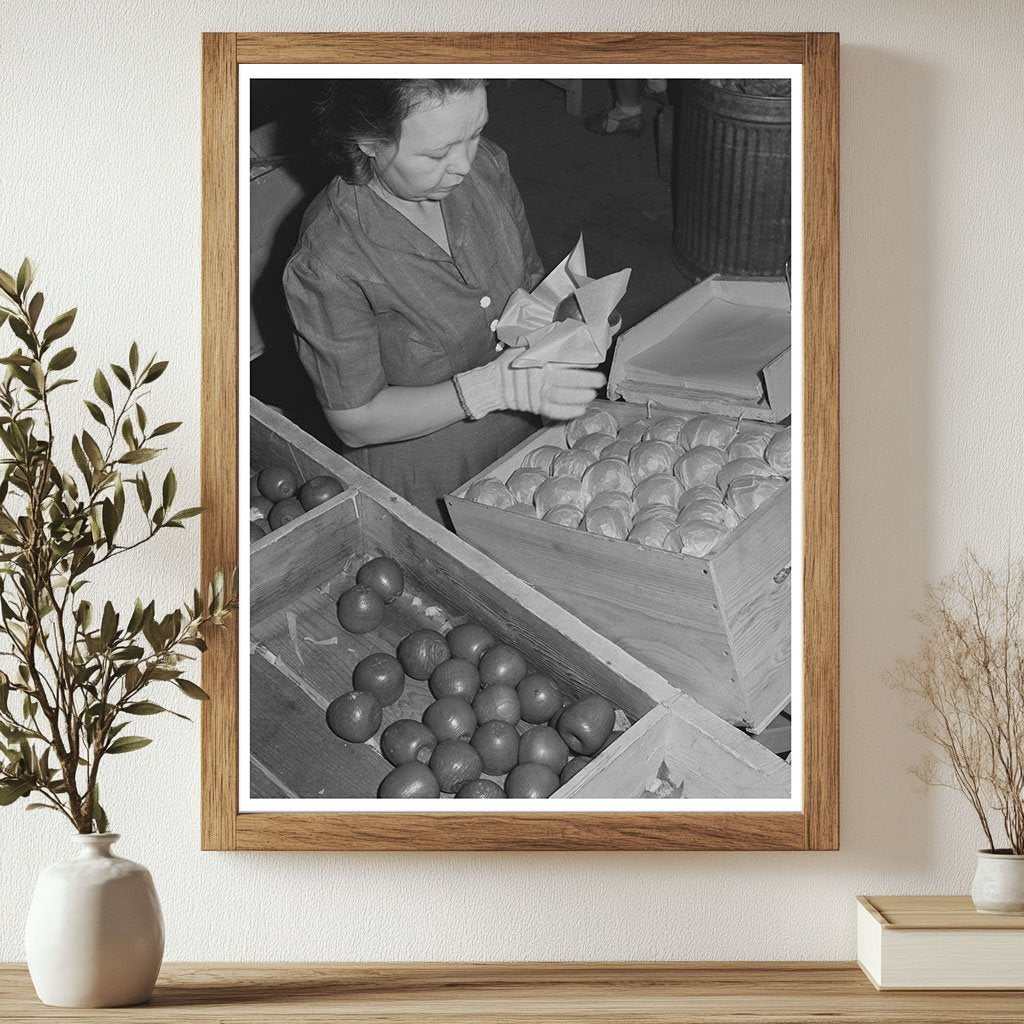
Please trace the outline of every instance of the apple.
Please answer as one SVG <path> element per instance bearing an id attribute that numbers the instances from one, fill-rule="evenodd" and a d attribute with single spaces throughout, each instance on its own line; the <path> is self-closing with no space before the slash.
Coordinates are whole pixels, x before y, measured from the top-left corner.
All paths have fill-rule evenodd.
<path id="1" fill-rule="evenodd" d="M 598 751 L 613 730 L 615 721 L 615 710 L 613 705 L 606 699 L 598 695 L 589 695 L 571 704 L 562 711 L 558 723 L 557 730 L 571 751 L 575 754 L 591 755 Z"/>
<path id="2" fill-rule="evenodd" d="M 399 719 L 387 726 L 381 734 L 380 740 L 381 754 L 392 764 L 397 766 L 413 761 L 427 763 L 437 743 L 437 739 L 426 724 L 411 719 Z"/>
<path id="3" fill-rule="evenodd" d="M 435 799 L 440 797 L 440 787 L 437 779 L 428 766 L 418 761 L 412 761 L 396 767 L 383 779 L 378 788 L 377 797 L 383 799 Z"/>

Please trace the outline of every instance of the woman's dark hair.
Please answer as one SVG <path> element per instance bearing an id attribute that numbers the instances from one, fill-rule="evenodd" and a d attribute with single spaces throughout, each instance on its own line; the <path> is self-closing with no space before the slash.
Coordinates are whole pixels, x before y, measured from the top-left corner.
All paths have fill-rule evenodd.
<path id="1" fill-rule="evenodd" d="M 398 144 L 403 120 L 424 102 L 445 100 L 448 96 L 469 93 L 486 86 L 486 79 L 422 80 L 375 79 L 331 80 L 313 109 L 313 143 L 332 171 L 351 184 L 366 184 L 372 176 L 370 161 L 358 144 Z"/>

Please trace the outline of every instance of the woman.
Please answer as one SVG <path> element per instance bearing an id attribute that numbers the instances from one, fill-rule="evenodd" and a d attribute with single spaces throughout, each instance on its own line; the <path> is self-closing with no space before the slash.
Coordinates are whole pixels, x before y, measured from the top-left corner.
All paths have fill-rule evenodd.
<path id="1" fill-rule="evenodd" d="M 333 83 L 318 112 L 320 143 L 338 175 L 309 206 L 283 280 L 300 357 L 328 420 L 349 458 L 440 522 L 443 496 L 490 464 L 540 426 L 535 414 L 565 420 L 580 414 L 605 381 L 598 372 L 574 368 L 512 369 L 515 350 L 504 351 L 494 334 L 496 319 L 515 288 L 533 289 L 544 274 L 504 152 L 480 135 L 488 119 L 483 80 L 358 80 Z"/>

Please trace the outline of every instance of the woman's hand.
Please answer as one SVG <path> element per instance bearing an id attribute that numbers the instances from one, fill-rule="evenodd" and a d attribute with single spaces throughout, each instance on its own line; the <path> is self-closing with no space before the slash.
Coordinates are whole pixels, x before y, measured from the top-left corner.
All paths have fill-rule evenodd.
<path id="1" fill-rule="evenodd" d="M 568 420 L 582 415 L 588 404 L 596 398 L 598 389 L 604 386 L 605 378 L 600 372 L 573 366 L 553 364 L 532 368 L 515 368 L 510 364 L 523 353 L 521 349 L 508 349 L 493 362 L 455 376 L 455 384 L 462 398 L 462 403 L 471 419 L 479 419 L 495 410 L 508 409 L 537 413 L 554 420 Z"/>

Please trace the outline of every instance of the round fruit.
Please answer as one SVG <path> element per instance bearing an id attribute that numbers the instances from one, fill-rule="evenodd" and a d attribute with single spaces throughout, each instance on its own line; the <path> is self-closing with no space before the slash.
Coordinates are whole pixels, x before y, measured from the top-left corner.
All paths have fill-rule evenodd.
<path id="1" fill-rule="evenodd" d="M 294 473 L 286 467 L 280 466 L 268 466 L 261 471 L 257 479 L 258 490 L 265 497 L 275 502 L 281 501 L 295 495 L 298 489 L 298 482 Z"/>
<path id="2" fill-rule="evenodd" d="M 494 719 L 479 726 L 470 741 L 481 757 L 484 772 L 489 775 L 504 775 L 518 764 L 518 757 L 520 737 L 514 726 L 508 722 Z"/>
<path id="3" fill-rule="evenodd" d="M 591 758 L 586 756 L 577 756 L 570 759 L 560 774 L 560 784 L 563 785 L 571 779 L 591 761 Z"/>
<path id="4" fill-rule="evenodd" d="M 524 657 L 508 644 L 498 643 L 486 650 L 480 659 L 479 668 L 481 683 L 485 688 L 500 683 L 514 688 L 527 674 L 528 670 Z"/>
<path id="5" fill-rule="evenodd" d="M 463 659 L 477 665 L 482 654 L 495 643 L 495 638 L 486 628 L 475 622 L 471 621 L 454 627 L 447 635 L 447 641 L 453 658 Z"/>
<path id="6" fill-rule="evenodd" d="M 479 754 L 468 742 L 460 739 L 447 739 L 438 744 L 430 758 L 430 769 L 436 778 L 442 792 L 455 793 L 464 785 L 479 778 L 482 772 L 482 763 Z"/>
<path id="7" fill-rule="evenodd" d="M 557 728 L 559 733 L 573 753 L 590 755 L 598 751 L 613 730 L 615 718 L 615 709 L 609 701 L 598 695 L 591 695 L 572 703 L 561 712 Z"/>
<path id="8" fill-rule="evenodd" d="M 251 499 L 261 496 L 258 486 L 258 474 L 253 471 L 250 475 L 250 499 Z"/>
<path id="9" fill-rule="evenodd" d="M 550 797 L 559 787 L 559 776 L 547 765 L 532 763 L 518 765 L 510 771 L 505 781 L 505 792 L 509 799 L 537 799 Z"/>
<path id="10" fill-rule="evenodd" d="M 358 662 L 353 671 L 353 690 L 373 693 L 384 708 L 392 704 L 401 697 L 405 686 L 405 674 L 400 662 L 392 655 L 381 652 L 374 652 Z"/>
<path id="11" fill-rule="evenodd" d="M 424 723 L 409 719 L 398 719 L 383 730 L 380 739 L 381 752 L 388 761 L 396 766 L 415 761 L 427 763 L 437 743 L 436 737 Z"/>
<path id="12" fill-rule="evenodd" d="M 404 587 L 404 574 L 402 568 L 393 559 L 381 556 L 370 560 L 359 569 L 356 578 L 357 583 L 368 587 L 376 592 L 385 603 L 389 604 L 402 594 Z"/>
<path id="13" fill-rule="evenodd" d="M 548 676 L 538 673 L 533 673 L 524 677 L 517 685 L 516 689 L 520 702 L 522 720 L 533 725 L 548 722 L 562 707 L 562 694 L 554 682 Z"/>
<path id="14" fill-rule="evenodd" d="M 254 543 L 266 536 L 271 532 L 268 524 L 266 520 L 262 519 L 250 522 L 250 543 Z"/>
<path id="15" fill-rule="evenodd" d="M 419 680 L 427 680 L 438 665 L 447 660 L 451 655 L 444 637 L 435 630 L 421 629 L 412 632 L 399 644 L 397 655 L 407 675 Z"/>
<path id="16" fill-rule="evenodd" d="M 473 701 L 472 708 L 480 724 L 495 720 L 501 720 L 514 725 L 520 720 L 520 702 L 514 687 L 502 684 L 495 684 L 478 692 Z"/>
<path id="17" fill-rule="evenodd" d="M 274 505 L 267 518 L 271 529 L 278 529 L 303 515 L 305 511 L 297 498 L 292 497 L 283 500 Z"/>
<path id="18" fill-rule="evenodd" d="M 565 742 L 555 729 L 539 724 L 530 729 L 520 737 L 519 748 L 519 764 L 532 763 L 545 764 L 555 772 L 560 773 L 569 761 L 569 749 Z"/>
<path id="19" fill-rule="evenodd" d="M 480 687 L 480 679 L 478 670 L 472 662 L 459 658 L 452 658 L 437 666 L 431 674 L 429 682 L 430 692 L 438 699 L 449 696 L 456 696 L 472 701 Z"/>
<path id="20" fill-rule="evenodd" d="M 304 509 L 309 510 L 321 504 L 343 492 L 344 486 L 333 476 L 321 475 L 312 478 L 302 485 L 299 491 L 299 499 Z"/>
<path id="21" fill-rule="evenodd" d="M 473 708 L 463 697 L 450 696 L 441 698 L 427 707 L 423 714 L 423 722 L 438 740 L 461 739 L 468 741 L 477 728 L 477 718 Z"/>
<path id="22" fill-rule="evenodd" d="M 456 794 L 456 799 L 505 799 L 505 793 L 501 786 L 492 780 L 484 779 L 478 779 L 465 783 Z"/>
<path id="23" fill-rule="evenodd" d="M 258 519 L 266 519 L 274 507 L 275 503 L 262 495 L 258 495 L 250 500 L 250 520 L 254 521 Z"/>
<path id="24" fill-rule="evenodd" d="M 415 760 L 394 768 L 381 782 L 377 792 L 378 799 L 434 799 L 440 797 L 440 789 L 437 779 L 426 765 Z"/>
<path id="25" fill-rule="evenodd" d="M 356 585 L 341 595 L 337 607 L 338 618 L 341 625 L 350 632 L 360 634 L 368 632 L 378 627 L 384 619 L 384 606 L 379 596 L 368 588 Z"/>
<path id="26" fill-rule="evenodd" d="M 380 727 L 382 719 L 382 708 L 376 697 L 369 693 L 349 691 L 336 698 L 328 707 L 326 713 L 327 724 L 331 731 L 343 739 L 353 743 L 361 743 L 372 737 Z"/>

